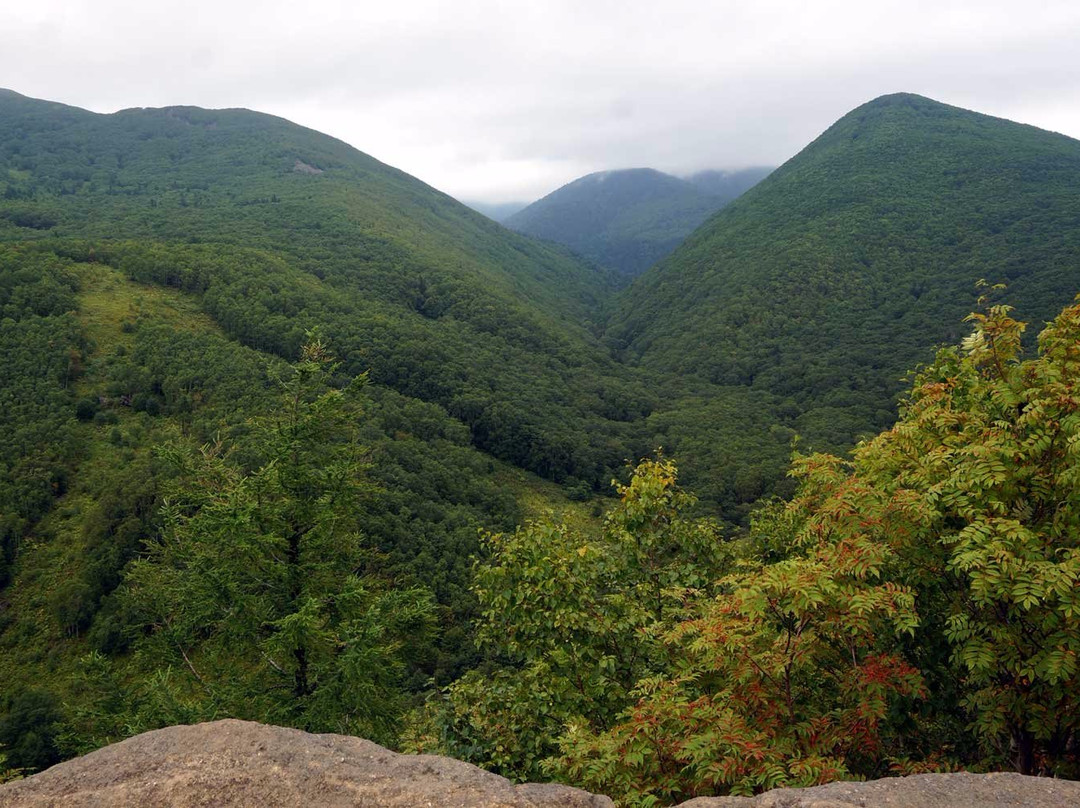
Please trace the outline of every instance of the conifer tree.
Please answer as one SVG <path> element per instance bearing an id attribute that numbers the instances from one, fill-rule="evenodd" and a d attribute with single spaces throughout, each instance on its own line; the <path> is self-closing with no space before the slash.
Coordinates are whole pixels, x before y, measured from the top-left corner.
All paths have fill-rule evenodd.
<path id="1" fill-rule="evenodd" d="M 358 416 L 354 386 L 342 391 L 328 386 L 333 367 L 321 342 L 310 341 L 284 384 L 279 411 L 254 423 L 251 438 L 263 462 L 249 473 L 232 464 L 221 445 L 208 446 L 195 456 L 174 448 L 169 454 L 182 473 L 165 507 L 164 528 L 144 559 L 133 564 L 127 575 L 128 594 L 141 613 L 146 632 L 136 649 L 146 662 L 159 670 L 171 665 L 180 696 L 205 716 L 229 715 L 323 731 L 347 732 L 391 741 L 404 700 L 398 679 L 409 651 L 421 647 L 432 620 L 428 595 L 415 589 L 394 589 L 371 574 L 377 555 L 364 539 L 361 522 L 361 502 L 378 494 L 364 474 L 364 451 L 357 441 Z"/>

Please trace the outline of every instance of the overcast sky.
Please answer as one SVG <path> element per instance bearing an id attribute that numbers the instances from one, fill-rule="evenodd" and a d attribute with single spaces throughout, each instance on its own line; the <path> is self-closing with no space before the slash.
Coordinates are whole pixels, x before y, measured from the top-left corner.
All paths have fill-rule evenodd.
<path id="1" fill-rule="evenodd" d="M 1080 1 L 886 0 L 771 0 L 581 0 L 571 1 L 366 0 L 182 0 L 0 0 L 0 87 L 105 113 L 127 107 L 181 104 L 260 109 L 326 132 L 459 198 L 490 201 L 531 200 L 584 173 L 609 168 L 648 166 L 674 172 L 782 163 L 849 109 L 884 93 L 906 91 L 1080 137 Z"/>

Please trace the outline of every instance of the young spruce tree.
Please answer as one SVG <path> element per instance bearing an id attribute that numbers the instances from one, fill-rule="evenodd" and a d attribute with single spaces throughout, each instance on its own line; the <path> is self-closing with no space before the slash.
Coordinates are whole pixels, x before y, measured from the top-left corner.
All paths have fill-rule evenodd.
<path id="1" fill-rule="evenodd" d="M 375 554 L 362 533 L 361 504 L 378 493 L 365 476 L 364 452 L 358 441 L 357 381 L 344 391 L 328 386 L 333 367 L 321 342 L 312 339 L 284 383 L 280 409 L 254 423 L 250 441 L 262 463 L 255 471 L 243 472 L 217 444 L 194 454 L 174 447 L 168 454 L 182 472 L 165 506 L 163 531 L 126 575 L 127 590 L 146 627 L 136 650 L 147 666 L 172 672 L 160 681 L 175 691 L 175 701 L 201 717 L 238 717 L 320 731 L 343 732 L 392 743 L 405 699 L 398 682 L 408 657 L 432 626 L 432 607 L 427 592 L 393 588 L 370 573 Z"/>

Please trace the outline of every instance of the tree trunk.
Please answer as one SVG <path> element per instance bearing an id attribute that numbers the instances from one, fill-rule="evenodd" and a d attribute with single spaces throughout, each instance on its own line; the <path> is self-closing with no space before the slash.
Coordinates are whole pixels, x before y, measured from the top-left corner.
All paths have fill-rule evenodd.
<path id="1" fill-rule="evenodd" d="M 1015 729 L 1013 735 L 1015 756 L 1014 763 L 1016 769 L 1020 774 L 1029 775 L 1034 774 L 1035 762 L 1035 739 L 1032 732 L 1021 729 Z"/>
<path id="2" fill-rule="evenodd" d="M 308 667 L 305 648 L 301 647 L 294 649 L 294 657 L 297 663 L 296 670 L 294 676 L 294 696 L 298 698 L 302 698 L 309 694 L 308 674 Z"/>

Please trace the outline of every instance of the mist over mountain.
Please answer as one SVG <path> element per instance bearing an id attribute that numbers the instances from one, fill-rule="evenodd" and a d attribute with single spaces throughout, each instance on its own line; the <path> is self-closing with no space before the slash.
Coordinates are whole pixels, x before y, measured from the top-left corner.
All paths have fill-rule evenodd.
<path id="1" fill-rule="evenodd" d="M 500 223 L 505 221 L 506 219 L 527 207 L 529 203 L 523 202 L 486 203 L 485 202 L 463 200 L 463 203 L 469 207 Z"/>
<path id="2" fill-rule="evenodd" d="M 577 179 L 505 219 L 505 224 L 514 230 L 564 245 L 601 266 L 613 269 L 624 277 L 636 276 L 672 250 L 712 213 L 736 197 L 767 173 L 766 168 L 737 172 L 703 172 L 685 180 L 651 169 L 643 168 L 599 172 Z"/>
<path id="3" fill-rule="evenodd" d="M 717 198 L 726 203 L 733 200 L 768 176 L 775 169 L 771 167 L 753 167 L 739 170 L 705 170 L 683 177 L 689 182 L 705 193 Z"/>

